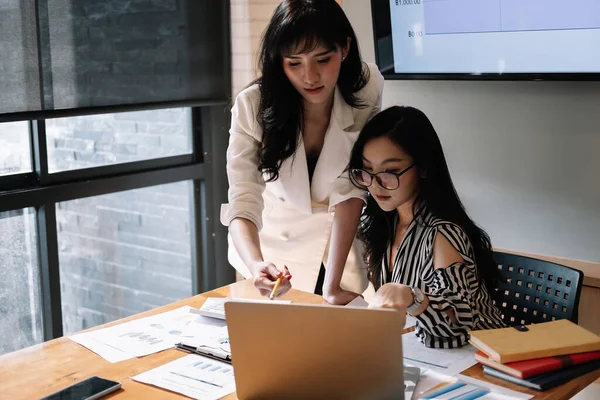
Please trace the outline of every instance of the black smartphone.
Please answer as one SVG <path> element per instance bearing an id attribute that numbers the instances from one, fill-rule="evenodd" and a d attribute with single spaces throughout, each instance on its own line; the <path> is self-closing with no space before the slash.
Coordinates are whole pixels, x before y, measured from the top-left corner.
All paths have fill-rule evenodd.
<path id="1" fill-rule="evenodd" d="M 121 388 L 121 383 L 94 376 L 85 380 L 72 385 L 60 391 L 43 398 L 42 400 L 93 400 L 98 399 Z"/>

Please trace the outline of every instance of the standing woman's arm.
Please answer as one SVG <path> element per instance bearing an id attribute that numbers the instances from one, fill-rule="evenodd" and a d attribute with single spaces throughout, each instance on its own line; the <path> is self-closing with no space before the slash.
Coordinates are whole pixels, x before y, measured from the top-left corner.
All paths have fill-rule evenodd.
<path id="1" fill-rule="evenodd" d="M 335 204 L 335 213 L 330 242 L 327 268 L 323 288 L 324 298 L 329 302 L 335 304 L 346 304 L 358 295 L 340 288 L 341 279 L 347 258 L 356 234 L 362 210 L 366 200 L 366 191 L 354 187 L 345 174 L 337 180 L 333 190 L 338 195 L 330 200 L 330 207 Z M 364 89 L 367 97 L 370 98 L 371 110 L 369 120 L 382 109 L 382 102 L 384 79 L 377 66 L 372 63 L 369 67 L 369 85 Z"/>
<path id="2" fill-rule="evenodd" d="M 258 232 L 262 227 L 262 214 L 264 206 L 263 193 L 265 189 L 265 181 L 258 167 L 259 161 L 260 142 L 253 134 L 256 130 L 256 115 L 253 105 L 253 100 L 250 96 L 259 94 L 257 92 L 243 91 L 238 97 L 232 109 L 232 119 L 226 166 L 229 183 L 228 199 L 229 203 L 223 209 L 222 220 L 229 228 L 233 243 L 235 248 L 254 279 L 254 285 L 264 295 L 269 295 L 280 272 L 273 264 L 263 259 Z M 289 281 L 289 273 L 285 271 L 286 275 L 278 289 L 278 295 L 283 294 L 291 288 Z"/>
<path id="3" fill-rule="evenodd" d="M 352 197 L 335 205 L 335 211 L 329 247 L 328 262 L 323 288 L 323 296 L 328 303 L 337 304 L 347 304 L 360 294 L 342 289 L 340 285 L 342 276 L 346 262 L 356 234 L 364 201 L 360 198 Z"/>

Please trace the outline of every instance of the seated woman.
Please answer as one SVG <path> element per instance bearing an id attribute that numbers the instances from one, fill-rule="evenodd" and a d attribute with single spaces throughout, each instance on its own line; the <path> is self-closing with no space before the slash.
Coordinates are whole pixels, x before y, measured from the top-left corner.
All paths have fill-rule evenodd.
<path id="1" fill-rule="evenodd" d="M 439 139 L 431 123 L 424 113 L 414 108 L 396 106 L 381 112 L 364 126 L 353 148 L 350 164 L 350 176 L 355 186 L 368 189 L 370 195 L 359 228 L 359 237 L 366 246 L 365 255 L 370 280 L 377 291 L 370 304 L 375 307 L 395 308 L 418 318 L 416 334 L 427 347 L 454 348 L 467 344 L 470 330 L 505 327 L 498 309 L 493 305 L 488 287 L 492 287 L 496 272 L 493 261 L 489 236 L 469 218 L 454 188 Z"/>

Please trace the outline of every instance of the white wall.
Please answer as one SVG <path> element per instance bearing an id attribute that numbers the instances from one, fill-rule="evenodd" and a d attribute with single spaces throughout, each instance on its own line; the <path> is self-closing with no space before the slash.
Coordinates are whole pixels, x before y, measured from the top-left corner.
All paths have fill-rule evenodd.
<path id="1" fill-rule="evenodd" d="M 433 81 L 386 81 L 384 92 L 384 107 L 396 104 L 412 105 L 424 111 L 432 121 L 441 139 L 456 187 L 472 218 L 488 231 L 496 248 L 600 262 L 600 110 L 600 82 L 483 82 Z M 356 31 L 365 61 L 374 62 L 373 36 L 369 0 L 343 0 L 343 6 Z"/>
<path id="2" fill-rule="evenodd" d="M 232 94 L 233 98 L 247 85 L 257 77 L 257 57 L 258 47 L 262 32 L 266 27 L 276 6 L 279 4 L 280 0 L 231 0 L 231 22 L 232 44 Z"/>

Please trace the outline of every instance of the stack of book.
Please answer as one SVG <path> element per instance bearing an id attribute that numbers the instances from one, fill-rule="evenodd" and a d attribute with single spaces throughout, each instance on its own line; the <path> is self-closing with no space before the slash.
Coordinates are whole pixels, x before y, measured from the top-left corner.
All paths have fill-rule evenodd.
<path id="1" fill-rule="evenodd" d="M 499 329 L 475 331 L 471 332 L 471 343 L 479 350 L 474 357 L 483 365 L 484 374 L 495 377 L 539 391 L 544 391 L 600 368 L 600 337 L 567 320 L 557 320 L 538 324 Z"/>

